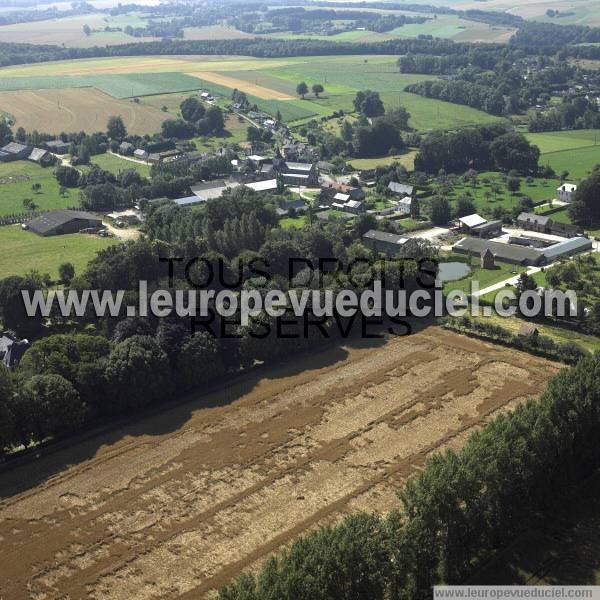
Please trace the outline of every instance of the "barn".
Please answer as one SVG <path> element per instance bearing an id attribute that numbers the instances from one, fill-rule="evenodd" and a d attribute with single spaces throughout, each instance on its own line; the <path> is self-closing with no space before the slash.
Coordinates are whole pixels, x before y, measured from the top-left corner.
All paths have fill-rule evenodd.
<path id="1" fill-rule="evenodd" d="M 43 214 L 27 223 L 27 228 L 40 236 L 50 236 L 76 233 L 82 230 L 90 228 L 98 228 L 102 227 L 102 222 L 101 218 L 89 212 L 70 210 L 55 210 Z"/>

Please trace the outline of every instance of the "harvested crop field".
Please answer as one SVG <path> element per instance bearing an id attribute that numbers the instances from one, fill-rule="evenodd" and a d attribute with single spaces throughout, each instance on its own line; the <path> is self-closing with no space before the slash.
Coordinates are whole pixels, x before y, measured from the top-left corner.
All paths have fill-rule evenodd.
<path id="1" fill-rule="evenodd" d="M 214 72 L 206 71 L 201 72 L 187 73 L 187 74 L 215 84 L 239 90 L 266 100 L 284 100 L 291 99 L 291 96 L 266 87 L 261 86 L 244 80 Z"/>
<path id="2" fill-rule="evenodd" d="M 542 359 L 488 344 L 432 327 L 410 337 L 328 350 L 299 359 L 292 365 L 248 374 L 225 388 L 132 425 L 98 436 L 2 475 L 5 498 L 0 507 L 0 596 L 16 600 L 26 598 L 88 598 L 99 599 L 202 598 L 243 569 L 254 567 L 272 552 L 318 525 L 338 520 L 345 513 L 362 509 L 385 511 L 397 505 L 395 490 L 436 450 L 461 444 L 469 432 L 499 412 L 537 395 L 560 366 Z"/>
<path id="3" fill-rule="evenodd" d="M 90 133 L 105 130 L 108 119 L 113 115 L 121 115 L 129 132 L 141 135 L 160 131 L 162 122 L 169 117 L 158 109 L 137 104 L 131 101 L 115 99 L 93 88 L 72 88 L 60 90 L 36 90 L 4 91 L 0 92 L 0 110 L 11 114 L 16 120 L 15 127 L 23 127 L 29 131 L 35 130 L 58 134 L 64 131 L 83 131 Z"/>

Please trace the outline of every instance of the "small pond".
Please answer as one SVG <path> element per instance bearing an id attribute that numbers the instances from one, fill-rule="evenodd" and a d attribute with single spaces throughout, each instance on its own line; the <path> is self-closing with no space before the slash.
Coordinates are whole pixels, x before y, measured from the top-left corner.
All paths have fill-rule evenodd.
<path id="1" fill-rule="evenodd" d="M 439 265 L 439 270 L 438 279 L 443 283 L 460 280 L 471 273 L 471 268 L 468 264 L 461 262 L 441 262 Z"/>

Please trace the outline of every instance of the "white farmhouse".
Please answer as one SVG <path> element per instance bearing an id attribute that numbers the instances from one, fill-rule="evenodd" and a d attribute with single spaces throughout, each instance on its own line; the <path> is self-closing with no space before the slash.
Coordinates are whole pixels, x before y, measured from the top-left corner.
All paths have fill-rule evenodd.
<path id="1" fill-rule="evenodd" d="M 556 189 L 557 196 L 557 200 L 567 203 L 572 203 L 574 195 L 577 189 L 577 185 L 568 183 L 564 183 Z"/>
<path id="2" fill-rule="evenodd" d="M 399 212 L 403 214 L 411 214 L 412 199 L 410 196 L 406 196 L 397 201 L 397 207 Z"/>

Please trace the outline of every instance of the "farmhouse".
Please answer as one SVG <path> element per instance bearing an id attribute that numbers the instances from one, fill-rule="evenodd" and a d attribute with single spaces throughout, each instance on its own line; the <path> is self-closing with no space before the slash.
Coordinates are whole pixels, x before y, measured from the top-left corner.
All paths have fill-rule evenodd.
<path id="1" fill-rule="evenodd" d="M 410 214 L 413 202 L 413 199 L 409 196 L 405 196 L 397 201 L 396 205 L 399 212 L 403 214 Z"/>
<path id="2" fill-rule="evenodd" d="M 377 252 L 384 252 L 388 254 L 396 254 L 400 249 L 409 239 L 396 234 L 384 232 L 376 230 L 370 230 L 362 236 L 362 238 L 364 245 Z"/>
<path id="3" fill-rule="evenodd" d="M 412 185 L 403 184 L 396 182 L 391 182 L 388 184 L 388 188 L 393 194 L 407 196 L 411 196 L 414 189 Z"/>
<path id="4" fill-rule="evenodd" d="M 547 232 L 550 220 L 550 218 L 548 217 L 531 213 L 521 212 L 517 218 L 517 224 L 524 229 L 542 233 Z"/>
<path id="5" fill-rule="evenodd" d="M 583 232 L 582 228 L 574 224 L 564 223 L 552 220 L 551 217 L 522 212 L 517 218 L 517 225 L 526 230 L 542 233 L 551 234 L 569 238 L 580 236 Z"/>
<path id="6" fill-rule="evenodd" d="M 133 155 L 136 159 L 143 160 L 147 160 L 149 155 L 147 151 L 141 148 L 139 149 L 134 150 Z"/>
<path id="7" fill-rule="evenodd" d="M 53 140 L 51 141 L 44 142 L 44 146 L 51 152 L 55 154 L 61 155 L 69 153 L 70 144 L 61 140 Z"/>
<path id="8" fill-rule="evenodd" d="M 6 162 L 27 159 L 31 153 L 33 149 L 32 147 L 16 142 L 10 142 L 0 149 L 0 162 Z"/>
<path id="9" fill-rule="evenodd" d="M 134 145 L 128 142 L 122 142 L 119 146 L 119 153 L 123 155 L 129 155 L 133 153 L 134 149 Z"/>
<path id="10" fill-rule="evenodd" d="M 27 228 L 40 236 L 47 236 L 60 235 L 78 232 L 85 229 L 98 228 L 102 227 L 102 220 L 97 216 L 88 212 L 72 210 L 55 210 L 43 214 L 27 223 Z"/>
<path id="11" fill-rule="evenodd" d="M 557 196 L 557 200 L 567 203 L 571 203 L 574 199 L 574 195 L 577 189 L 577 185 L 568 183 L 564 183 L 556 189 Z"/>
<path id="12" fill-rule="evenodd" d="M 353 200 L 362 200 L 365 195 L 362 188 L 348 185 L 343 183 L 331 182 L 327 182 L 321 186 L 321 189 L 331 196 L 332 198 L 339 193 L 346 195 Z"/>
<path id="13" fill-rule="evenodd" d="M 287 162 L 278 150 L 271 164 L 263 164 L 261 170 L 261 175 L 269 179 L 276 175 L 281 175 L 285 184 L 295 186 L 304 186 L 308 187 L 318 185 L 319 174 L 315 164 L 311 163 Z"/>

